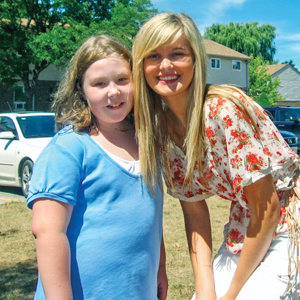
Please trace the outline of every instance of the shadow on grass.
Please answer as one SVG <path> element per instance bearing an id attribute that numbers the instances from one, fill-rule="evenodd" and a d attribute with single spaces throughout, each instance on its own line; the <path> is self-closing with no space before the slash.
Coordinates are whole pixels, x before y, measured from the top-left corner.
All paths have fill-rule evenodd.
<path id="1" fill-rule="evenodd" d="M 0 300 L 11 300 L 16 299 L 29 300 L 33 299 L 34 292 L 36 287 L 37 275 L 37 266 L 36 259 L 30 259 L 23 262 L 19 262 L 13 266 L 6 268 L 0 267 Z"/>

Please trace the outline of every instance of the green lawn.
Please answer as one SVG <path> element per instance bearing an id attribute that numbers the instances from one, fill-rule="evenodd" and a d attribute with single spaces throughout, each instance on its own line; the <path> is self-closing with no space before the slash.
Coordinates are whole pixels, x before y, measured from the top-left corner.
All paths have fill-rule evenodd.
<path id="1" fill-rule="evenodd" d="M 31 211 L 27 209 L 26 205 L 23 201 L 22 203 L 11 203 L 7 205 L 0 205 L 0 300 L 15 300 L 17 299 L 28 300 L 33 298 L 37 276 L 37 268 L 33 234 L 31 232 Z M 167 255 L 167 268 L 169 283 L 168 300 L 190 299 L 194 293 L 193 283 L 193 276 L 187 246 L 182 211 L 178 200 L 165 196 L 164 219 L 164 233 Z M 212 223 L 214 250 L 215 253 L 222 242 L 223 234 L 222 235 L 223 226 L 227 221 L 230 202 L 221 200 L 217 197 L 213 197 L 208 200 Z"/>

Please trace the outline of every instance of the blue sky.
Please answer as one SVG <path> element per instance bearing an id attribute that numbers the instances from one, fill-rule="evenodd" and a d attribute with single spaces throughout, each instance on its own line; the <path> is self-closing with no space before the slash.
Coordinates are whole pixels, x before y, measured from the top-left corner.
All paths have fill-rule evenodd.
<path id="1" fill-rule="evenodd" d="M 276 52 L 275 59 L 279 59 L 279 63 L 292 59 L 300 71 L 300 0 L 210 0 L 153 0 L 151 1 L 160 12 L 176 12 L 174 13 L 184 12 L 190 15 L 198 26 L 202 35 L 205 28 L 210 26 L 214 23 L 229 24 L 230 21 L 235 22 L 245 22 L 258 21 L 260 25 L 265 24 L 270 24 L 276 27 L 276 37 L 275 42 Z"/>

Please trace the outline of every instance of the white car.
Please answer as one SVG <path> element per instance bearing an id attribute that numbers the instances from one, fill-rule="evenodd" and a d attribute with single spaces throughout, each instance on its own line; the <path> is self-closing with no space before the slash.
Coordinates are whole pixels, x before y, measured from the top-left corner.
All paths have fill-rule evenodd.
<path id="1" fill-rule="evenodd" d="M 41 152 L 44 149 L 56 132 L 55 127 L 54 113 L 28 112 L 21 112 L 19 113 L 0 113 L 0 185 L 5 186 L 12 186 L 21 187 L 24 196 L 27 197 L 29 185 L 31 177 L 33 165 Z"/>

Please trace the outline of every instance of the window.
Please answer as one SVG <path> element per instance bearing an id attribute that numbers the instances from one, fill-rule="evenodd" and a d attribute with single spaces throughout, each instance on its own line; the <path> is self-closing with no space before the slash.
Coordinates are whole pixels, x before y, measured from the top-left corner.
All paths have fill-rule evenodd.
<path id="1" fill-rule="evenodd" d="M 16 128 L 14 124 L 13 120 L 12 120 L 8 117 L 0 117 L 0 132 L 10 131 L 14 133 L 16 135 L 17 133 Z"/>
<path id="2" fill-rule="evenodd" d="M 19 85 L 14 87 L 14 110 L 16 111 L 25 110 L 25 103 L 26 105 L 25 96 L 25 91 L 24 86 Z"/>
<path id="3" fill-rule="evenodd" d="M 211 68 L 216 69 L 220 69 L 220 59 L 218 59 L 212 58 L 211 61 Z"/>
<path id="4" fill-rule="evenodd" d="M 241 61 L 233 60 L 232 62 L 233 70 L 241 70 Z"/>
<path id="5" fill-rule="evenodd" d="M 287 110 L 280 110 L 279 115 L 279 121 L 290 122 L 297 120 L 298 120 L 297 116 L 294 113 Z"/>

